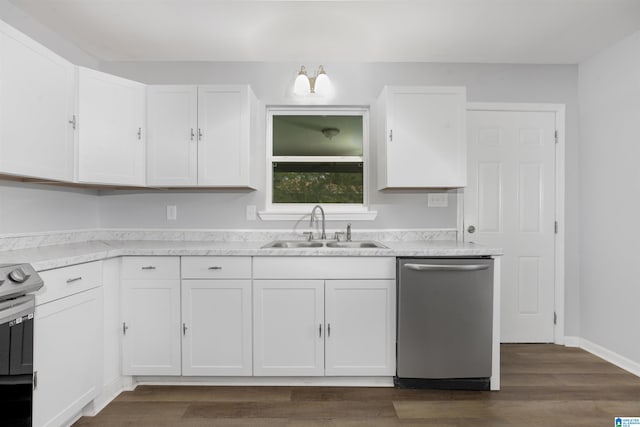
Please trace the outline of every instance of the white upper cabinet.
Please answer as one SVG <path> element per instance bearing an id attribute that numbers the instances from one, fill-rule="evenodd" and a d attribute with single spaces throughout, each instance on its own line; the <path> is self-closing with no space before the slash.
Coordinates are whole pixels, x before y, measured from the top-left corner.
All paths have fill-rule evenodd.
<path id="1" fill-rule="evenodd" d="M 465 135 L 466 91 L 465 87 L 385 87 L 379 98 L 379 117 L 381 128 L 378 144 L 378 188 L 447 188 L 464 187 L 466 183 L 466 139 Z"/>
<path id="2" fill-rule="evenodd" d="M 72 181 L 74 160 L 73 144 L 74 86 L 74 65 L 7 25 L 0 21 L 0 173 L 58 180 Z"/>
<path id="3" fill-rule="evenodd" d="M 100 72 L 80 67 L 78 79 L 78 116 L 79 120 L 78 153 L 78 182 L 89 183 L 145 186 L 145 85 L 139 83 Z"/>
<path id="4" fill-rule="evenodd" d="M 256 111 L 256 99 L 248 85 L 184 86 L 149 86 L 147 101 L 148 115 L 148 166 L 148 186 L 161 186 L 253 187 L 251 169 L 251 141 Z"/>
<path id="5" fill-rule="evenodd" d="M 240 187 L 252 187 L 250 163 L 250 150 L 256 99 L 251 89 L 247 85 L 241 86 L 199 86 L 198 94 L 198 184 L 205 186 Z"/>
<path id="6" fill-rule="evenodd" d="M 147 92 L 147 184 L 151 186 L 197 186 L 197 155 L 198 151 L 197 140 L 197 86 L 178 86 L 168 85 L 166 86 L 149 86 Z"/>

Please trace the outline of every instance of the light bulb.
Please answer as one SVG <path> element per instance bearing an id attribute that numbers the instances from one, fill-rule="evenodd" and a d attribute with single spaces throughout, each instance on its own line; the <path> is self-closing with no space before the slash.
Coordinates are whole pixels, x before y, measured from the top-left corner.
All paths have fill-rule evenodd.
<path id="1" fill-rule="evenodd" d="M 322 66 L 320 66 L 318 72 L 317 76 L 315 80 L 315 84 L 314 88 L 315 93 L 321 96 L 327 96 L 330 90 L 330 81 L 328 76 L 324 70 Z"/>
<path id="2" fill-rule="evenodd" d="M 304 66 L 302 66 L 300 71 L 298 74 L 294 83 L 294 88 L 293 90 L 294 94 L 303 96 L 304 95 L 308 95 L 310 92 L 310 82 L 308 77 Z"/>

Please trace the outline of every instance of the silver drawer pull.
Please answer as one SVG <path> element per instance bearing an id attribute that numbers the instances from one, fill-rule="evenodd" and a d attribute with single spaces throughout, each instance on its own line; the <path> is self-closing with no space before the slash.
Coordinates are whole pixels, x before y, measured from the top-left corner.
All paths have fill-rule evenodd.
<path id="1" fill-rule="evenodd" d="M 144 266 L 140 269 L 145 270 L 154 270 L 157 268 L 154 266 Z"/>
<path id="2" fill-rule="evenodd" d="M 82 276 L 78 276 L 80 277 L 71 278 L 67 279 L 66 282 L 67 284 L 82 280 Z"/>
<path id="3" fill-rule="evenodd" d="M 489 264 L 463 264 L 465 265 L 447 264 L 442 265 L 440 264 L 405 264 L 404 267 L 411 270 L 418 271 L 476 271 L 485 270 L 489 268 Z"/>
<path id="4" fill-rule="evenodd" d="M 207 269 L 211 270 L 222 270 L 222 267 L 220 266 L 212 266 Z"/>

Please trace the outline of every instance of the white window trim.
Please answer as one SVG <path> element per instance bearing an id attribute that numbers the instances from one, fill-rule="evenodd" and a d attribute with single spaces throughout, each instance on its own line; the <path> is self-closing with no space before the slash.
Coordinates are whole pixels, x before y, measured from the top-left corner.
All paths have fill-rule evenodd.
<path id="1" fill-rule="evenodd" d="M 323 161 L 323 157 L 285 157 L 273 156 L 273 115 L 347 115 L 362 116 L 363 122 L 363 153 L 362 157 L 363 167 L 363 204 L 341 204 L 321 203 L 327 220 L 374 220 L 378 213 L 369 209 L 369 191 L 371 187 L 369 179 L 369 138 L 369 107 L 313 107 L 309 106 L 303 107 L 273 107 L 267 107 L 266 132 L 266 197 L 265 210 L 258 213 L 262 220 L 299 220 L 309 218 L 311 211 L 315 204 L 272 204 L 273 192 L 273 181 L 272 162 L 285 159 L 289 161 Z M 326 157 L 325 160 L 350 162 L 360 161 L 359 157 L 336 157 Z"/>

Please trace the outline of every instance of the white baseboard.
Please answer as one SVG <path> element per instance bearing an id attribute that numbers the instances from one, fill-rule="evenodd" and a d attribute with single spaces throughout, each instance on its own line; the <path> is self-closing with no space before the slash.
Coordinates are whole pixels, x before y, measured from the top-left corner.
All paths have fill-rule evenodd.
<path id="1" fill-rule="evenodd" d="M 580 347 L 580 337 L 574 336 L 565 336 L 564 339 L 564 345 L 567 347 Z"/>
<path id="2" fill-rule="evenodd" d="M 84 408 L 82 416 L 95 416 L 120 394 L 121 392 L 125 390 L 125 386 L 124 377 L 118 377 L 109 384 L 103 386 L 102 392 L 93 400 L 91 404 Z"/>
<path id="3" fill-rule="evenodd" d="M 565 337 L 565 346 L 570 347 L 578 347 L 595 355 L 639 377 L 640 377 L 640 363 L 634 361 L 617 353 L 603 347 L 586 339 L 578 337 Z"/>

